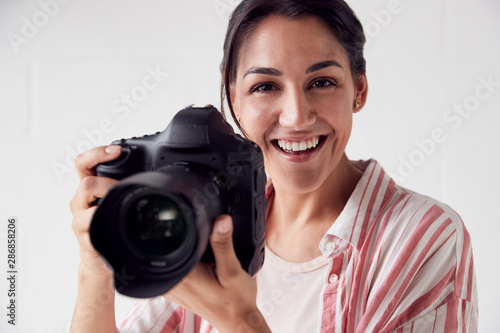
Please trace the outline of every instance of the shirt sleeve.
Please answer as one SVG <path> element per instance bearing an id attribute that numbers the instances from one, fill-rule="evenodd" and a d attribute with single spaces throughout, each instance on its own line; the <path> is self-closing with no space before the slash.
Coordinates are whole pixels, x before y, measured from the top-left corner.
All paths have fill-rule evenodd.
<path id="1" fill-rule="evenodd" d="M 175 304 L 168 301 L 164 298 L 160 296 L 155 298 L 141 300 L 130 309 L 125 318 L 118 328 L 120 333 L 135 333 L 155 331 L 159 328 L 159 331 L 167 333 L 172 332 L 179 332 L 179 329 L 183 321 L 183 310 Z"/>
<path id="2" fill-rule="evenodd" d="M 167 300 L 161 296 L 149 299 L 143 299 L 130 309 L 125 318 L 118 328 L 120 333 L 142 333 L 146 332 L 177 333 L 215 333 L 217 332 L 212 325 L 202 318 Z"/>
<path id="3" fill-rule="evenodd" d="M 474 265 L 470 238 L 458 214 L 445 205 L 426 203 L 411 215 L 399 219 L 399 223 L 406 221 L 404 227 L 386 239 L 385 251 L 379 252 L 378 265 L 367 301 L 365 311 L 356 332 L 443 332 L 477 332 L 477 290 L 474 272 Z"/>

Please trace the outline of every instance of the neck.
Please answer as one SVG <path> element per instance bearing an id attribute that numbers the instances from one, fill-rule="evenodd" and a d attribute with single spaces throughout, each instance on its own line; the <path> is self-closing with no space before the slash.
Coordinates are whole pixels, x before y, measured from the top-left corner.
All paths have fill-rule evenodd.
<path id="1" fill-rule="evenodd" d="M 275 188 L 276 193 L 272 209 L 273 216 L 278 219 L 272 222 L 285 223 L 289 228 L 291 224 L 302 225 L 319 221 L 323 221 L 331 226 L 333 222 L 339 215 L 345 206 L 362 174 L 348 159 L 344 153 L 341 160 L 330 176 L 317 188 L 309 192 L 303 193 L 293 193 L 287 191 L 278 184 L 273 184 Z"/>

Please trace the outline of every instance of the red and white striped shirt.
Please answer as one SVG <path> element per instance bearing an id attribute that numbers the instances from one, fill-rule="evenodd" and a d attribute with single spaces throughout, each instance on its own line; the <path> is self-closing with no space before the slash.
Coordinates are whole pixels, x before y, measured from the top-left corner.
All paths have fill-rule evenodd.
<path id="1" fill-rule="evenodd" d="M 319 332 L 477 332 L 478 302 L 470 237 L 457 213 L 448 206 L 433 199 L 407 190 L 395 184 L 375 160 L 355 162 L 356 166 L 365 171 L 342 212 L 320 243 L 320 249 L 329 261 L 327 272 L 319 299 Z M 207 321 L 160 297 L 139 302 L 131 311 L 120 327 L 120 332 L 217 332 Z M 273 200 L 274 189 L 268 186 L 268 200 Z M 336 275 L 336 279 L 330 279 L 330 275 Z"/>

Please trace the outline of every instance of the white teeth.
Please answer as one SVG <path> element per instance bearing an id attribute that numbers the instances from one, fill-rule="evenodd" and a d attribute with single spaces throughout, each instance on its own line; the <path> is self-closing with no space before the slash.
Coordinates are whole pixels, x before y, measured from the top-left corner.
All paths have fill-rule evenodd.
<path id="1" fill-rule="evenodd" d="M 315 137 L 315 138 L 308 139 L 304 141 L 287 141 L 280 139 L 277 142 L 279 147 L 283 149 L 284 150 L 297 152 L 300 151 L 304 151 L 308 149 L 315 148 L 319 143 L 319 137 Z"/>

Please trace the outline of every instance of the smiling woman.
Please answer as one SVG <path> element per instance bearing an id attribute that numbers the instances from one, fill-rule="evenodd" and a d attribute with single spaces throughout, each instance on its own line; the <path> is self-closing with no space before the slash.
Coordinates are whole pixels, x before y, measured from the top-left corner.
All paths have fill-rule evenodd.
<path id="1" fill-rule="evenodd" d="M 353 185 L 357 183 L 355 168 L 349 167 L 349 163 L 343 156 L 351 132 L 353 112 L 360 110 L 355 107 L 358 100 L 361 108 L 366 99 L 367 87 L 365 75 L 359 75 L 354 82 L 346 53 L 333 34 L 325 33 L 329 30 L 322 22 L 313 17 L 294 19 L 273 15 L 262 20 L 239 53 L 237 75 L 229 90 L 234 104 L 233 109 L 239 123 L 249 138 L 256 142 L 264 152 L 266 170 L 271 176 L 277 190 L 286 189 L 287 193 L 310 193 L 319 188 L 328 178 L 337 183 L 333 178 L 352 179 Z M 338 168 L 348 174 L 332 172 L 342 160 L 346 167 Z M 307 149 L 307 141 L 317 144 L 314 149 Z M 281 149 L 279 142 L 285 145 L 285 149 Z M 339 202 L 339 208 L 346 203 Z M 324 189 L 331 194 L 330 189 Z"/>
<path id="2" fill-rule="evenodd" d="M 216 261 L 216 268 L 200 262 L 182 281 L 166 294 L 138 305 L 120 326 L 123 332 L 339 332 L 477 332 L 477 292 L 470 238 L 458 214 L 445 204 L 398 186 L 377 161 L 351 161 L 344 152 L 351 135 L 354 114 L 362 110 L 367 100 L 368 89 L 363 52 L 365 40 L 362 25 L 343 0 L 316 0 L 307 2 L 296 0 L 243 0 L 231 17 L 224 47 L 224 58 L 222 64 L 222 94 L 232 115 L 244 134 L 262 148 L 267 175 L 266 262 L 254 280 L 243 270 L 235 256 L 231 237 L 232 221 L 226 216 L 216 219 L 210 240 Z M 74 321 L 74 328 L 114 327 L 111 305 L 90 324 L 77 317 L 79 309 L 96 297 L 96 290 L 111 290 L 111 275 L 87 239 L 88 225 L 94 209 L 89 201 L 101 196 L 113 182 L 93 176 L 95 164 L 116 158 L 118 153 L 100 147 L 81 155 L 77 161 L 81 185 L 72 203 L 74 226 L 82 251 L 78 305 Z"/>

